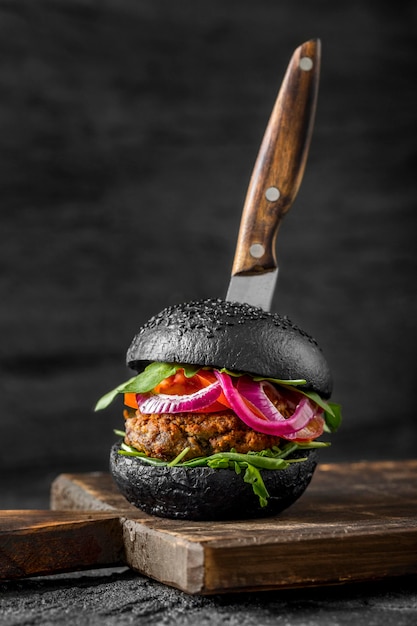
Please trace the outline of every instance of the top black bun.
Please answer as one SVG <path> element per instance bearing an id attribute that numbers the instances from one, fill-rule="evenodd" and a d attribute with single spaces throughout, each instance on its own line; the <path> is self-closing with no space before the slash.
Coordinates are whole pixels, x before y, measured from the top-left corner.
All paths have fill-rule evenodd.
<path id="1" fill-rule="evenodd" d="M 332 389 L 332 379 L 328 365 L 316 341 L 308 334 L 296 326 L 285 316 L 267 312 L 247 304 L 231 302 L 218 299 L 207 299 L 168 307 L 149 320 L 134 338 L 127 352 L 127 365 L 140 373 L 150 361 L 171 362 L 223 368 L 279 379 L 305 379 L 307 383 L 304 388 L 315 391 L 324 398 L 330 397 Z"/>

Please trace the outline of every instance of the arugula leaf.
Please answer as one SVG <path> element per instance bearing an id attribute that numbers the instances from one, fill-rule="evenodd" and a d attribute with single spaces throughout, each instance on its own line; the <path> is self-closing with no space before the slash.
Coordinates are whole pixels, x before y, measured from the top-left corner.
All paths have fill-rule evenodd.
<path id="1" fill-rule="evenodd" d="M 146 456 L 145 454 L 140 452 L 134 448 L 123 443 L 121 443 L 118 453 L 123 456 L 138 457 L 144 462 L 150 465 L 160 466 L 164 466 L 168 465 L 167 462 L 160 459 L 155 458 Z"/>
<path id="2" fill-rule="evenodd" d="M 254 466 L 250 464 L 247 464 L 246 470 L 243 478 L 245 482 L 251 484 L 254 494 L 258 496 L 260 505 L 263 509 L 266 505 L 267 507 L 269 495 L 259 470 Z"/>
<path id="3" fill-rule="evenodd" d="M 327 406 L 331 408 L 331 411 L 325 411 L 325 420 L 330 432 L 336 432 L 340 426 L 342 420 L 342 416 L 341 412 L 342 408 L 340 404 L 332 403 L 334 402 L 329 402 Z"/>
<path id="4" fill-rule="evenodd" d="M 177 367 L 177 369 L 183 369 L 185 377 L 190 378 L 194 376 L 201 368 L 201 366 L 197 365 L 182 364 Z"/>
<path id="5" fill-rule="evenodd" d="M 279 385 L 288 386 L 295 386 L 304 385 L 308 382 L 304 379 L 284 379 L 270 378 L 258 376 L 252 376 L 253 380 L 257 382 L 263 380 L 274 383 Z"/>
<path id="6" fill-rule="evenodd" d="M 225 373 L 231 376 L 236 377 L 240 377 L 245 375 L 249 375 L 253 380 L 257 382 L 263 380 L 264 380 L 278 384 L 284 384 L 289 386 L 293 386 L 304 385 L 307 381 L 304 379 L 283 379 L 271 378 L 260 376 L 254 376 L 251 374 L 247 374 L 243 372 L 238 372 L 229 370 L 226 368 L 222 368 L 218 370 L 221 373 Z"/>
<path id="7" fill-rule="evenodd" d="M 288 464 L 288 462 L 277 456 L 265 456 L 255 453 L 249 453 L 245 454 L 233 452 L 224 452 L 220 453 L 216 453 L 208 457 L 208 465 L 211 466 L 212 460 L 216 461 L 218 459 L 241 463 L 250 464 L 261 469 L 271 469 L 269 470 L 284 469 Z"/>
<path id="8" fill-rule="evenodd" d="M 185 448 L 170 462 L 168 464 L 169 467 L 173 467 L 179 464 L 189 451 L 190 449 L 190 447 L 188 446 Z"/>
<path id="9" fill-rule="evenodd" d="M 238 462 L 234 462 L 234 469 L 236 474 L 239 475 L 240 475 L 242 471 L 242 467 L 241 466 Z"/>

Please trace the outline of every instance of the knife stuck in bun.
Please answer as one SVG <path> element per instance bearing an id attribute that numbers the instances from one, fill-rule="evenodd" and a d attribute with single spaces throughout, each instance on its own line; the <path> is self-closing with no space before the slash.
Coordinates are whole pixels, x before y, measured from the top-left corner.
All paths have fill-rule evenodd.
<path id="1" fill-rule="evenodd" d="M 320 62 L 320 40 L 310 40 L 301 45 L 292 56 L 263 139 L 245 200 L 230 284 L 226 300 L 201 300 L 166 308 L 142 326 L 128 350 L 126 363 L 138 374 L 104 396 L 97 404 L 97 409 L 105 408 L 120 393 L 125 399 L 125 430 L 118 433 L 123 439 L 112 447 L 110 465 L 112 476 L 127 500 L 147 513 L 176 519 L 213 520 L 254 517 L 279 513 L 298 499 L 310 482 L 317 462 L 317 449 L 329 444 L 318 439 L 323 433 L 335 431 L 340 423 L 340 407 L 328 402 L 333 387 L 329 367 L 317 342 L 285 317 L 269 311 L 277 275 L 275 240 L 280 222 L 291 206 L 300 184 L 308 152 L 316 104 Z"/>
<path id="2" fill-rule="evenodd" d="M 323 434 L 336 431 L 340 422 L 340 407 L 328 401 L 332 390 L 331 374 L 323 354 L 316 341 L 287 318 L 247 304 L 211 299 L 168 307 L 145 323 L 134 338 L 127 352 L 127 365 L 138 374 L 104 396 L 97 403 L 96 410 L 104 409 L 121 393 L 124 397 L 124 431 L 116 431 L 121 438 L 112 448 L 110 458 L 111 474 L 120 491 L 130 503 L 150 514 L 177 519 L 202 520 L 240 519 L 277 514 L 294 503 L 307 488 L 317 463 L 317 450 L 330 444 L 319 439 Z"/>

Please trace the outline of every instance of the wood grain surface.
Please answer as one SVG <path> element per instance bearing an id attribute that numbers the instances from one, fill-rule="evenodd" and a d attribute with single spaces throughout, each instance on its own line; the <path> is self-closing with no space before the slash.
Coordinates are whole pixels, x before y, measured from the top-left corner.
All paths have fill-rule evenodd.
<path id="1" fill-rule="evenodd" d="M 119 516 L 117 513 L 90 513 L 57 511 L 21 510 L 21 511 L 0 511 L 0 579 L 11 579 L 43 574 L 48 574 L 124 563 L 123 546 Z"/>
<path id="2" fill-rule="evenodd" d="M 240 591 L 330 585 L 356 581 L 367 581 L 417 573 L 417 461 L 327 464 L 317 470 L 309 489 L 297 503 L 279 516 L 262 519 L 227 522 L 184 522 L 150 516 L 129 505 L 117 491 L 108 473 L 62 474 L 54 481 L 51 491 L 52 512 L 8 513 L 2 525 L 0 539 L 3 578 L 43 573 L 103 564 L 124 562 L 134 570 L 189 593 L 206 594 Z M 54 559 L 50 559 L 51 546 L 57 546 Z M 24 553 L 31 555 L 26 571 Z"/>

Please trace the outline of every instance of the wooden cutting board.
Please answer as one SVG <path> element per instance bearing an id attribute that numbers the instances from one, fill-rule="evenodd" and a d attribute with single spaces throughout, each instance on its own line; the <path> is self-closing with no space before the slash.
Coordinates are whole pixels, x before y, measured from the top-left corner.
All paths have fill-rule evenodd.
<path id="1" fill-rule="evenodd" d="M 8 578 L 107 565 L 126 564 L 136 571 L 192 594 L 209 594 L 226 592 L 312 586 L 381 579 L 392 576 L 417 574 L 417 461 L 398 462 L 369 462 L 320 465 L 310 486 L 299 502 L 278 516 L 260 520 L 224 522 L 184 522 L 152 517 L 129 505 L 115 488 L 107 473 L 62 474 L 53 483 L 51 493 L 51 511 L 4 512 L 0 530 L 0 570 L 3 578 Z"/>

